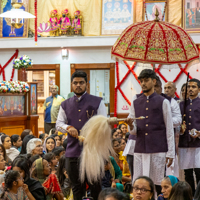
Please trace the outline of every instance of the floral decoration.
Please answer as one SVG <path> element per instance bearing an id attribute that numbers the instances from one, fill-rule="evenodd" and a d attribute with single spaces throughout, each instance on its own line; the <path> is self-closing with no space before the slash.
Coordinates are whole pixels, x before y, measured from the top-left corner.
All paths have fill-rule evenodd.
<path id="1" fill-rule="evenodd" d="M 16 69 L 28 68 L 32 66 L 33 62 L 33 60 L 28 57 L 30 56 L 24 55 L 20 57 L 19 57 L 13 61 L 13 68 Z"/>
<path id="2" fill-rule="evenodd" d="M 0 84 L 0 93 L 25 93 L 29 91 L 30 89 L 29 85 L 25 82 L 17 81 L 1 81 Z"/>

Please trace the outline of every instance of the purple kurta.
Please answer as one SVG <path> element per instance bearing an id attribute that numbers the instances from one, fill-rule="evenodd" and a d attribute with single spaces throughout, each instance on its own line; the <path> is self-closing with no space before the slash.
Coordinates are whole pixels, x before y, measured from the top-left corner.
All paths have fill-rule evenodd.
<path id="1" fill-rule="evenodd" d="M 63 110 L 64 110 L 67 117 L 68 123 L 68 125 L 70 125 L 77 129 L 79 134 L 84 125 L 92 116 L 96 115 L 102 98 L 91 95 L 87 93 L 82 96 L 80 100 L 79 100 L 76 95 L 68 99 L 61 103 L 61 106 Z M 79 144 L 79 140 L 69 134 L 68 135 L 68 139 L 65 156 L 68 157 L 79 157 L 82 150 L 82 145 Z"/>

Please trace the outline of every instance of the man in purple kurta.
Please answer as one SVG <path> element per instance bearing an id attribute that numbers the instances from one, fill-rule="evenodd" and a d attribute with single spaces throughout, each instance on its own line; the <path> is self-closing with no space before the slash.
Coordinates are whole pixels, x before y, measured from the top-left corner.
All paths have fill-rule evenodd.
<path id="1" fill-rule="evenodd" d="M 149 69 L 145 69 L 140 73 L 139 78 L 143 93 L 138 98 L 133 100 L 128 118 L 133 118 L 143 116 L 146 118 L 141 120 L 139 119 L 135 121 L 131 125 L 129 122 L 130 130 L 131 134 L 137 135 L 136 140 L 134 152 L 134 174 L 133 181 L 139 176 L 149 176 L 154 182 L 157 186 L 156 188 L 158 192 L 160 189 L 161 181 L 164 177 L 165 167 L 166 162 L 168 167 L 172 164 L 173 159 L 175 155 L 173 126 L 171 110 L 169 101 L 160 95 L 154 92 L 154 86 L 156 83 L 156 76 L 155 72 Z"/>
<path id="2" fill-rule="evenodd" d="M 184 110 L 185 112 L 185 123 L 186 127 L 183 129 L 181 129 L 181 133 L 179 137 L 179 165 L 181 169 L 184 169 L 185 175 L 185 179 L 190 185 L 192 189 L 194 195 L 195 189 L 194 177 L 193 175 L 195 171 L 196 179 L 196 181 L 197 185 L 200 180 L 200 99 L 198 96 L 198 92 L 200 92 L 200 81 L 196 79 L 191 79 L 190 81 L 189 79 L 188 87 L 189 99 L 186 100 L 186 105 L 184 101 L 183 100 L 180 104 L 181 114 L 184 115 Z"/>
<path id="3" fill-rule="evenodd" d="M 79 176 L 79 158 L 82 150 L 82 146 L 78 140 L 78 136 L 81 130 L 84 125 L 92 116 L 97 115 L 102 115 L 107 116 L 106 109 L 104 104 L 102 98 L 90 95 L 86 92 L 87 84 L 87 75 L 85 72 L 77 71 L 72 76 L 71 81 L 72 89 L 75 94 L 74 96 L 66 100 L 61 104 L 56 124 L 57 128 L 61 127 L 69 132 L 68 139 L 65 156 L 66 158 L 66 169 L 70 180 L 72 184 L 72 188 L 74 200 L 81 200 L 84 195 L 85 197 L 86 184 L 81 184 Z M 91 191 L 91 196 L 96 200 L 97 200 L 99 192 L 101 191 L 101 183 L 97 183 L 91 184 L 88 183 Z"/>

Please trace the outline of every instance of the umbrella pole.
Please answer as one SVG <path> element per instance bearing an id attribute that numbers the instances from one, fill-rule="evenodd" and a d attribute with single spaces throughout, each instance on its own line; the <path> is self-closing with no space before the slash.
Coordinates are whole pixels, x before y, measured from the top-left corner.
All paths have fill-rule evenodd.
<path id="1" fill-rule="evenodd" d="M 153 70 L 155 73 L 155 64 L 153 64 Z"/>

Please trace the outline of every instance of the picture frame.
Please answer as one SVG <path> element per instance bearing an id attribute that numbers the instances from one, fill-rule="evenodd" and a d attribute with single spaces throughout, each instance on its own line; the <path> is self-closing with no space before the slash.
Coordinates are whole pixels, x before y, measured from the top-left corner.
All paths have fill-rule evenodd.
<path id="1" fill-rule="evenodd" d="M 0 18 L 0 38 L 27 38 L 28 36 L 28 19 L 24 19 L 24 24 L 21 28 L 17 29 L 13 27 L 12 27 L 11 23 L 11 19 L 9 18 Z M 5 4 L 4 3 L 0 3 L 0 14 L 2 14 L 4 12 L 11 10 L 12 6 L 11 4 L 11 0 L 7 0 Z M 23 0 L 23 6 L 21 8 L 28 12 L 29 12 L 29 0 Z M 21 19 L 18 20 L 21 21 Z M 20 0 L 18 1 L 21 2 Z"/>
<path id="2" fill-rule="evenodd" d="M 28 114 L 29 115 L 37 115 L 37 84 L 39 83 L 35 82 L 28 82 L 28 83 L 30 87 L 29 96 L 28 100 L 29 99 Z"/>
<path id="3" fill-rule="evenodd" d="M 144 0 L 143 11 L 143 21 L 147 21 L 148 20 L 150 21 L 155 19 L 155 16 L 156 8 L 158 9 L 160 21 L 162 21 L 163 15 L 164 13 L 164 17 L 163 21 L 168 21 L 168 1 L 166 0 L 146 0 L 145 2 Z"/>
<path id="4" fill-rule="evenodd" d="M 0 93 L 0 117 L 4 117 L 21 116 L 26 115 L 26 94 L 21 94 L 5 93 Z"/>
<path id="5" fill-rule="evenodd" d="M 191 33 L 200 32 L 200 0 L 195 1 L 193 0 L 183 0 L 183 4 L 182 5 L 183 9 L 183 14 L 182 21 L 183 27 L 186 31 Z"/>
<path id="6" fill-rule="evenodd" d="M 135 0 L 102 0 L 101 3 L 101 33 L 99 34 L 104 35 L 120 35 L 125 28 L 132 24 L 135 20 L 135 10 L 134 12 L 135 4 Z"/>

